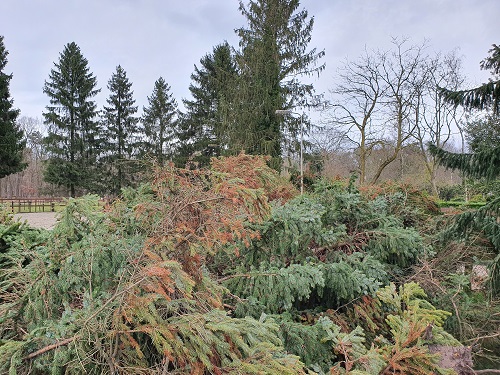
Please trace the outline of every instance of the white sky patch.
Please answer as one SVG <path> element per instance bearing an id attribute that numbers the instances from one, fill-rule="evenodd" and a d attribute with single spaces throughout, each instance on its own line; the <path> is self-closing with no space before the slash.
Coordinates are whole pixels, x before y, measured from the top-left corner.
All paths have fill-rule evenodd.
<path id="1" fill-rule="evenodd" d="M 96 99 L 101 107 L 109 95 L 106 85 L 117 65 L 121 64 L 133 86 L 134 96 L 141 112 L 152 91 L 154 83 L 161 75 L 172 88 L 172 92 L 180 106 L 183 98 L 189 98 L 190 77 L 194 67 L 205 54 L 212 52 L 214 46 L 226 40 L 236 48 L 239 41 L 233 30 L 245 25 L 245 20 L 238 10 L 238 0 L 43 0 L 0 0 L 0 12 L 3 16 L 0 31 L 9 54 L 6 72 L 15 74 L 10 87 L 15 107 L 21 109 L 21 115 L 40 118 L 49 100 L 42 90 L 44 83 L 65 45 L 73 41 L 79 45 L 84 56 L 88 59 L 90 70 L 96 75 L 101 92 Z M 445 53 L 457 48 L 463 57 L 463 72 L 472 86 L 488 80 L 489 74 L 479 70 L 479 62 L 487 56 L 487 52 L 493 43 L 499 43 L 497 18 L 500 13 L 500 0 L 491 0 L 305 0 L 300 3 L 316 20 L 310 47 L 325 51 L 326 70 L 314 81 L 317 92 L 326 92 L 333 87 L 337 68 L 346 57 L 354 61 L 366 49 L 388 48 L 392 37 L 410 37 L 412 44 L 420 44 L 427 38 L 431 49 Z"/>

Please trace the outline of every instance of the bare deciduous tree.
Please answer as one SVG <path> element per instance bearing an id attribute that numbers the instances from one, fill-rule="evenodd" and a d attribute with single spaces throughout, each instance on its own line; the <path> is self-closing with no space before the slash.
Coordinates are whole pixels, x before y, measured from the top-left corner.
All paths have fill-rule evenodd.
<path id="1" fill-rule="evenodd" d="M 372 178 L 370 183 L 376 183 L 384 169 L 397 158 L 402 149 L 415 131 L 418 115 L 413 109 L 419 107 L 418 101 L 420 100 L 419 93 L 427 80 L 428 74 L 424 63 L 427 58 L 425 54 L 425 44 L 407 47 L 407 41 L 394 39 L 393 43 L 395 48 L 389 52 L 377 53 L 378 58 L 381 62 L 381 80 L 387 86 L 384 97 L 381 102 L 388 116 L 385 128 L 388 133 L 388 138 L 393 140 L 386 145 L 392 149 L 389 155 L 381 161 Z"/>
<path id="2" fill-rule="evenodd" d="M 358 159 L 358 167 L 361 185 L 365 182 L 367 158 L 372 150 L 379 142 L 381 130 L 379 125 L 381 118 L 377 118 L 379 110 L 378 106 L 381 99 L 385 94 L 386 88 L 382 83 L 380 72 L 380 61 L 366 51 L 357 61 L 346 61 L 339 71 L 339 82 L 336 88 L 331 91 L 334 98 L 330 108 L 331 112 L 330 119 L 337 135 L 354 146 Z"/>
<path id="3" fill-rule="evenodd" d="M 47 184 L 43 182 L 43 160 L 45 160 L 45 156 L 43 145 L 43 140 L 44 126 L 40 119 L 36 118 L 23 116 L 19 118 L 17 122 L 19 126 L 23 131 L 26 142 L 26 146 L 23 154 L 24 160 L 28 165 L 24 170 L 1 179 L 0 188 L 0 196 L 5 197 L 27 197 L 40 196 Z"/>
<path id="4" fill-rule="evenodd" d="M 444 106 L 440 100 L 437 90 L 437 84 L 454 81 L 459 82 L 458 73 L 460 62 L 453 53 L 442 58 L 439 54 L 432 58 L 426 53 L 427 47 L 425 42 L 419 45 L 412 45 L 405 39 L 392 39 L 393 47 L 388 50 L 365 51 L 363 55 L 355 61 L 346 61 L 339 71 L 337 84 L 331 91 L 332 96 L 331 103 L 327 111 L 327 121 L 332 132 L 343 139 L 357 155 L 358 170 L 361 184 L 368 182 L 376 183 L 386 168 L 400 157 L 402 150 L 411 144 L 419 143 L 424 153 L 426 142 L 439 139 L 447 143 L 451 134 L 451 125 L 455 118 L 451 106 Z M 425 160 L 431 181 L 435 180 L 436 167 L 426 153 Z M 383 150 L 378 155 L 377 160 L 368 160 L 375 150 Z"/>
<path id="5" fill-rule="evenodd" d="M 449 143 L 452 137 L 453 131 L 461 131 L 460 122 L 464 113 L 461 109 L 446 102 L 443 99 L 439 94 L 437 87 L 449 87 L 455 89 L 461 86 L 463 82 L 463 78 L 460 73 L 461 65 L 461 61 L 454 51 L 443 56 L 439 54 L 433 58 L 428 60 L 426 68 L 427 74 L 427 80 L 422 90 L 419 94 L 420 98 L 417 103 L 419 107 L 415 109 L 417 115 L 415 131 L 413 135 L 419 145 L 432 189 L 433 194 L 437 197 L 438 193 L 436 182 L 436 175 L 438 168 L 436 157 L 428 153 L 426 144 L 430 142 L 440 148 L 446 147 Z"/>

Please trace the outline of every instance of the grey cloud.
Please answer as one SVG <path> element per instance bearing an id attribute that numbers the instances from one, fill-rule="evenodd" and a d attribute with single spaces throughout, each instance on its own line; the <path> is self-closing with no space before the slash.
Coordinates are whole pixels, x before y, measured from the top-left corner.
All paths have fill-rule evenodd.
<path id="1" fill-rule="evenodd" d="M 233 0 L 45 0 L 0 0 L 0 14 L 9 14 L 2 21 L 2 32 L 6 46 L 10 53 L 7 70 L 14 73 L 10 89 L 16 106 L 21 109 L 23 115 L 39 117 L 48 101 L 42 91 L 43 83 L 66 43 L 74 41 L 79 45 L 102 89 L 98 99 L 102 103 L 107 96 L 106 84 L 118 63 L 123 66 L 132 83 L 138 105 L 141 109 L 151 91 L 155 80 L 161 75 L 172 86 L 172 90 L 178 101 L 189 94 L 190 75 L 201 57 L 212 50 L 213 46 L 225 40 L 236 46 L 238 41 L 233 29 L 244 26 L 244 19 L 238 10 L 238 2 Z M 425 38 L 430 40 L 431 49 L 449 51 L 457 47 L 464 56 L 464 73 L 476 82 L 485 79 L 489 74 L 479 72 L 479 61 L 485 57 L 492 43 L 499 43 L 497 18 L 500 13 L 500 1 L 496 0 L 362 0 L 303 0 L 300 7 L 308 10 L 310 15 L 316 17 L 311 47 L 326 51 L 327 70 L 315 82 L 318 92 L 326 91 L 332 86 L 338 64 L 347 57 L 356 58 L 367 48 L 387 48 L 391 37 L 409 36 L 413 42 L 419 43 Z"/>

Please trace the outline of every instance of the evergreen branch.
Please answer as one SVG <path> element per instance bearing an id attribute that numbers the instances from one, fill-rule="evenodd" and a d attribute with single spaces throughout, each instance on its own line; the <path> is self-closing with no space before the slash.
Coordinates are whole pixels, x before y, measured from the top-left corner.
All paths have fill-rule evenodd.
<path id="1" fill-rule="evenodd" d="M 474 109 L 483 110 L 487 109 L 491 107 L 494 114 L 497 114 L 499 110 L 500 85 L 500 81 L 491 81 L 473 89 L 455 91 L 444 88 L 438 87 L 439 94 L 443 98 L 445 102 L 452 104 L 456 107 L 461 106 L 468 110 Z"/>
<path id="2" fill-rule="evenodd" d="M 488 180 L 492 180 L 500 176 L 500 146 L 490 149 L 483 150 L 473 154 L 457 154 L 445 151 L 432 144 L 428 144 L 430 153 L 437 158 L 439 163 L 447 168 L 455 169 L 459 169 L 467 175 L 473 178 L 487 178 Z"/>
<path id="3" fill-rule="evenodd" d="M 192 201 L 186 203 L 172 215 L 172 219 L 170 220 L 174 221 L 178 213 L 184 211 L 185 208 L 192 205 L 206 202 L 220 200 L 227 199 L 226 197 L 220 196 L 216 196 L 218 197 L 214 197 Z"/>
<path id="4" fill-rule="evenodd" d="M 112 296 L 98 309 L 89 317 L 85 320 L 84 325 L 85 325 L 102 311 L 113 301 L 120 296 L 126 293 L 133 288 L 138 285 L 146 279 L 146 277 L 143 277 L 136 282 L 132 284 L 126 288 L 118 292 L 117 292 Z"/>
<path id="5" fill-rule="evenodd" d="M 49 345 L 34 352 L 25 357 L 24 359 L 27 360 L 34 358 L 49 351 L 60 347 L 68 344 L 74 341 L 80 337 L 76 334 L 75 336 L 65 339 L 54 344 Z"/>
<path id="6" fill-rule="evenodd" d="M 235 278 L 240 277 L 245 278 L 249 278 L 253 277 L 253 275 L 246 273 L 248 274 L 237 274 L 231 275 L 218 279 L 218 282 L 222 282 Z M 274 275 L 276 275 L 275 273 Z"/>

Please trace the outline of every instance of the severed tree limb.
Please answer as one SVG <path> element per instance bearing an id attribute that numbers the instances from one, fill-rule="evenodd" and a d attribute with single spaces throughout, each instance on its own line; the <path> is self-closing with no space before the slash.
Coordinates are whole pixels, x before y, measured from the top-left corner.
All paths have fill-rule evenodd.
<path id="1" fill-rule="evenodd" d="M 54 344 L 49 345 L 37 351 L 30 354 L 23 359 L 31 359 L 45 353 L 49 351 L 68 344 L 72 342 L 78 338 L 77 334 L 76 336 L 70 337 L 72 338 L 65 339 Z"/>
<path id="2" fill-rule="evenodd" d="M 466 342 L 472 342 L 472 341 L 476 342 L 483 339 L 499 337 L 500 336 L 500 332 L 496 332 L 496 333 L 489 335 L 479 337 L 467 340 Z"/>

